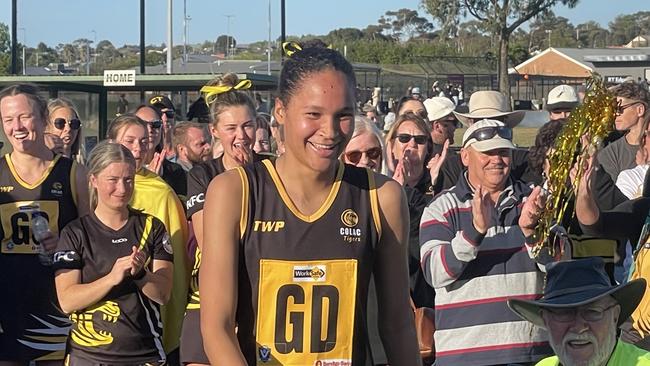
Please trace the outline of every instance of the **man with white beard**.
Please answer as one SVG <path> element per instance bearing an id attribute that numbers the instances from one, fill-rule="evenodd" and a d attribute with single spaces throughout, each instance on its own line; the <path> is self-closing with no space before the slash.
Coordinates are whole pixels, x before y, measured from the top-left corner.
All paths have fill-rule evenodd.
<path id="1" fill-rule="evenodd" d="M 623 285 L 612 286 L 604 268 L 604 262 L 598 256 L 584 259 L 551 263 L 546 266 L 547 274 L 544 296 L 538 300 L 529 300 L 513 299 L 508 301 L 508 305 L 517 315 L 548 331 L 551 345 L 556 355 L 539 361 L 536 366 L 579 366 L 650 365 L 650 353 L 633 345 L 617 340 L 617 329 L 633 313 L 645 293 L 646 283 L 644 279 L 633 280 Z"/>

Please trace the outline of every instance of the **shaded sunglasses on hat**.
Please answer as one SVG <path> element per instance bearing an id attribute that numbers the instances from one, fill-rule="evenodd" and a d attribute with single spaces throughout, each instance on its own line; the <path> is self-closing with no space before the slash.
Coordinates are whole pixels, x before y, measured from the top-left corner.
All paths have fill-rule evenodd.
<path id="1" fill-rule="evenodd" d="M 65 128 L 66 123 L 69 125 L 70 129 L 75 130 L 79 129 L 81 126 L 81 122 L 79 119 L 75 118 L 69 120 L 69 121 L 64 118 L 58 118 L 54 119 L 53 124 L 57 129 L 62 130 Z"/>
<path id="2" fill-rule="evenodd" d="M 464 146 L 473 139 L 479 142 L 491 139 L 497 135 L 503 138 L 508 140 L 512 140 L 513 134 L 512 129 L 508 127 L 502 126 L 493 126 L 491 127 L 486 127 L 478 129 L 471 134 L 465 142 Z"/>

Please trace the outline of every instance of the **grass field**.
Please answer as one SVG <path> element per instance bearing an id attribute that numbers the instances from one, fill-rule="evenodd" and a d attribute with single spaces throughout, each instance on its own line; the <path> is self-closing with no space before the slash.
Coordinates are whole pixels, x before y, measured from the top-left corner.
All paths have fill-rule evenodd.
<path id="1" fill-rule="evenodd" d="M 535 137 L 539 128 L 533 127 L 515 127 L 513 130 L 514 135 L 513 138 L 514 143 L 519 147 L 528 147 L 534 145 Z M 455 131 L 455 146 L 460 146 L 464 132 L 466 131 L 466 128 L 460 128 Z"/>

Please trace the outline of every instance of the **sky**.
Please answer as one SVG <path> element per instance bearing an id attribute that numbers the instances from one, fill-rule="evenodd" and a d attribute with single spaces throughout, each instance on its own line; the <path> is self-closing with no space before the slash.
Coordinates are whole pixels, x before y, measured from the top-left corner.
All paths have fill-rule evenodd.
<path id="1" fill-rule="evenodd" d="M 139 44 L 139 0 L 73 0 L 57 1 L 35 0 L 18 0 L 18 41 L 34 47 L 41 41 L 52 47 L 62 43 L 70 43 L 79 38 L 85 38 L 98 41 L 108 39 L 117 47 L 126 44 Z M 206 40 L 213 40 L 229 31 L 239 43 L 248 43 L 268 39 L 268 18 L 269 0 L 173 0 L 173 44 L 183 44 L 183 8 L 185 3 L 189 19 L 188 44 L 200 43 Z M 286 0 L 286 31 L 288 35 L 318 34 L 323 35 L 334 29 L 346 27 L 365 28 L 368 24 L 377 24 L 377 19 L 387 11 L 403 8 L 417 9 L 422 16 L 425 12 L 420 7 L 421 0 Z M 645 0 L 581 0 L 573 10 L 557 5 L 554 10 L 556 14 L 568 18 L 574 25 L 594 19 L 604 27 L 618 15 L 650 10 L 650 4 Z M 167 0 L 146 0 L 145 23 L 145 44 L 161 44 L 167 40 Z M 271 39 L 276 40 L 280 34 L 280 0 L 271 0 Z M 11 24 L 11 0 L 0 0 L 0 23 Z"/>

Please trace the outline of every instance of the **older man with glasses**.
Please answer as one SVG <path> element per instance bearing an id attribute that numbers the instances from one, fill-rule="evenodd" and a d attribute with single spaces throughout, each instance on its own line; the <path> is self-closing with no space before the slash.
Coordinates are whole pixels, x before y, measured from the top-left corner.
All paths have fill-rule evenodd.
<path id="1" fill-rule="evenodd" d="M 646 280 L 637 279 L 620 286 L 612 286 L 604 269 L 604 263 L 601 258 L 593 257 L 579 260 L 551 263 L 546 266 L 547 272 L 546 284 L 543 298 L 539 300 L 530 300 L 514 299 L 508 301 L 508 305 L 517 315 L 549 333 L 550 344 L 556 355 L 540 361 L 537 366 L 569 366 L 580 365 L 603 366 L 633 366 L 650 365 L 650 353 L 633 345 L 616 339 L 618 329 L 637 307 L 646 289 Z"/>
<path id="2" fill-rule="evenodd" d="M 544 203 L 540 187 L 531 190 L 526 184 L 511 178 L 512 151 L 515 147 L 512 142 L 512 130 L 501 121 L 485 119 L 472 124 L 464 134 L 460 155 L 463 164 L 467 169 L 459 178 L 455 186 L 437 196 L 423 212 L 420 228 L 420 247 L 421 263 L 426 279 L 435 289 L 436 330 L 435 334 L 436 366 L 524 365 L 529 365 L 552 353 L 543 331 L 517 319 L 507 308 L 506 300 L 510 298 L 536 298 L 541 296 L 544 276 L 530 250 L 535 240 L 534 230 Z"/>

